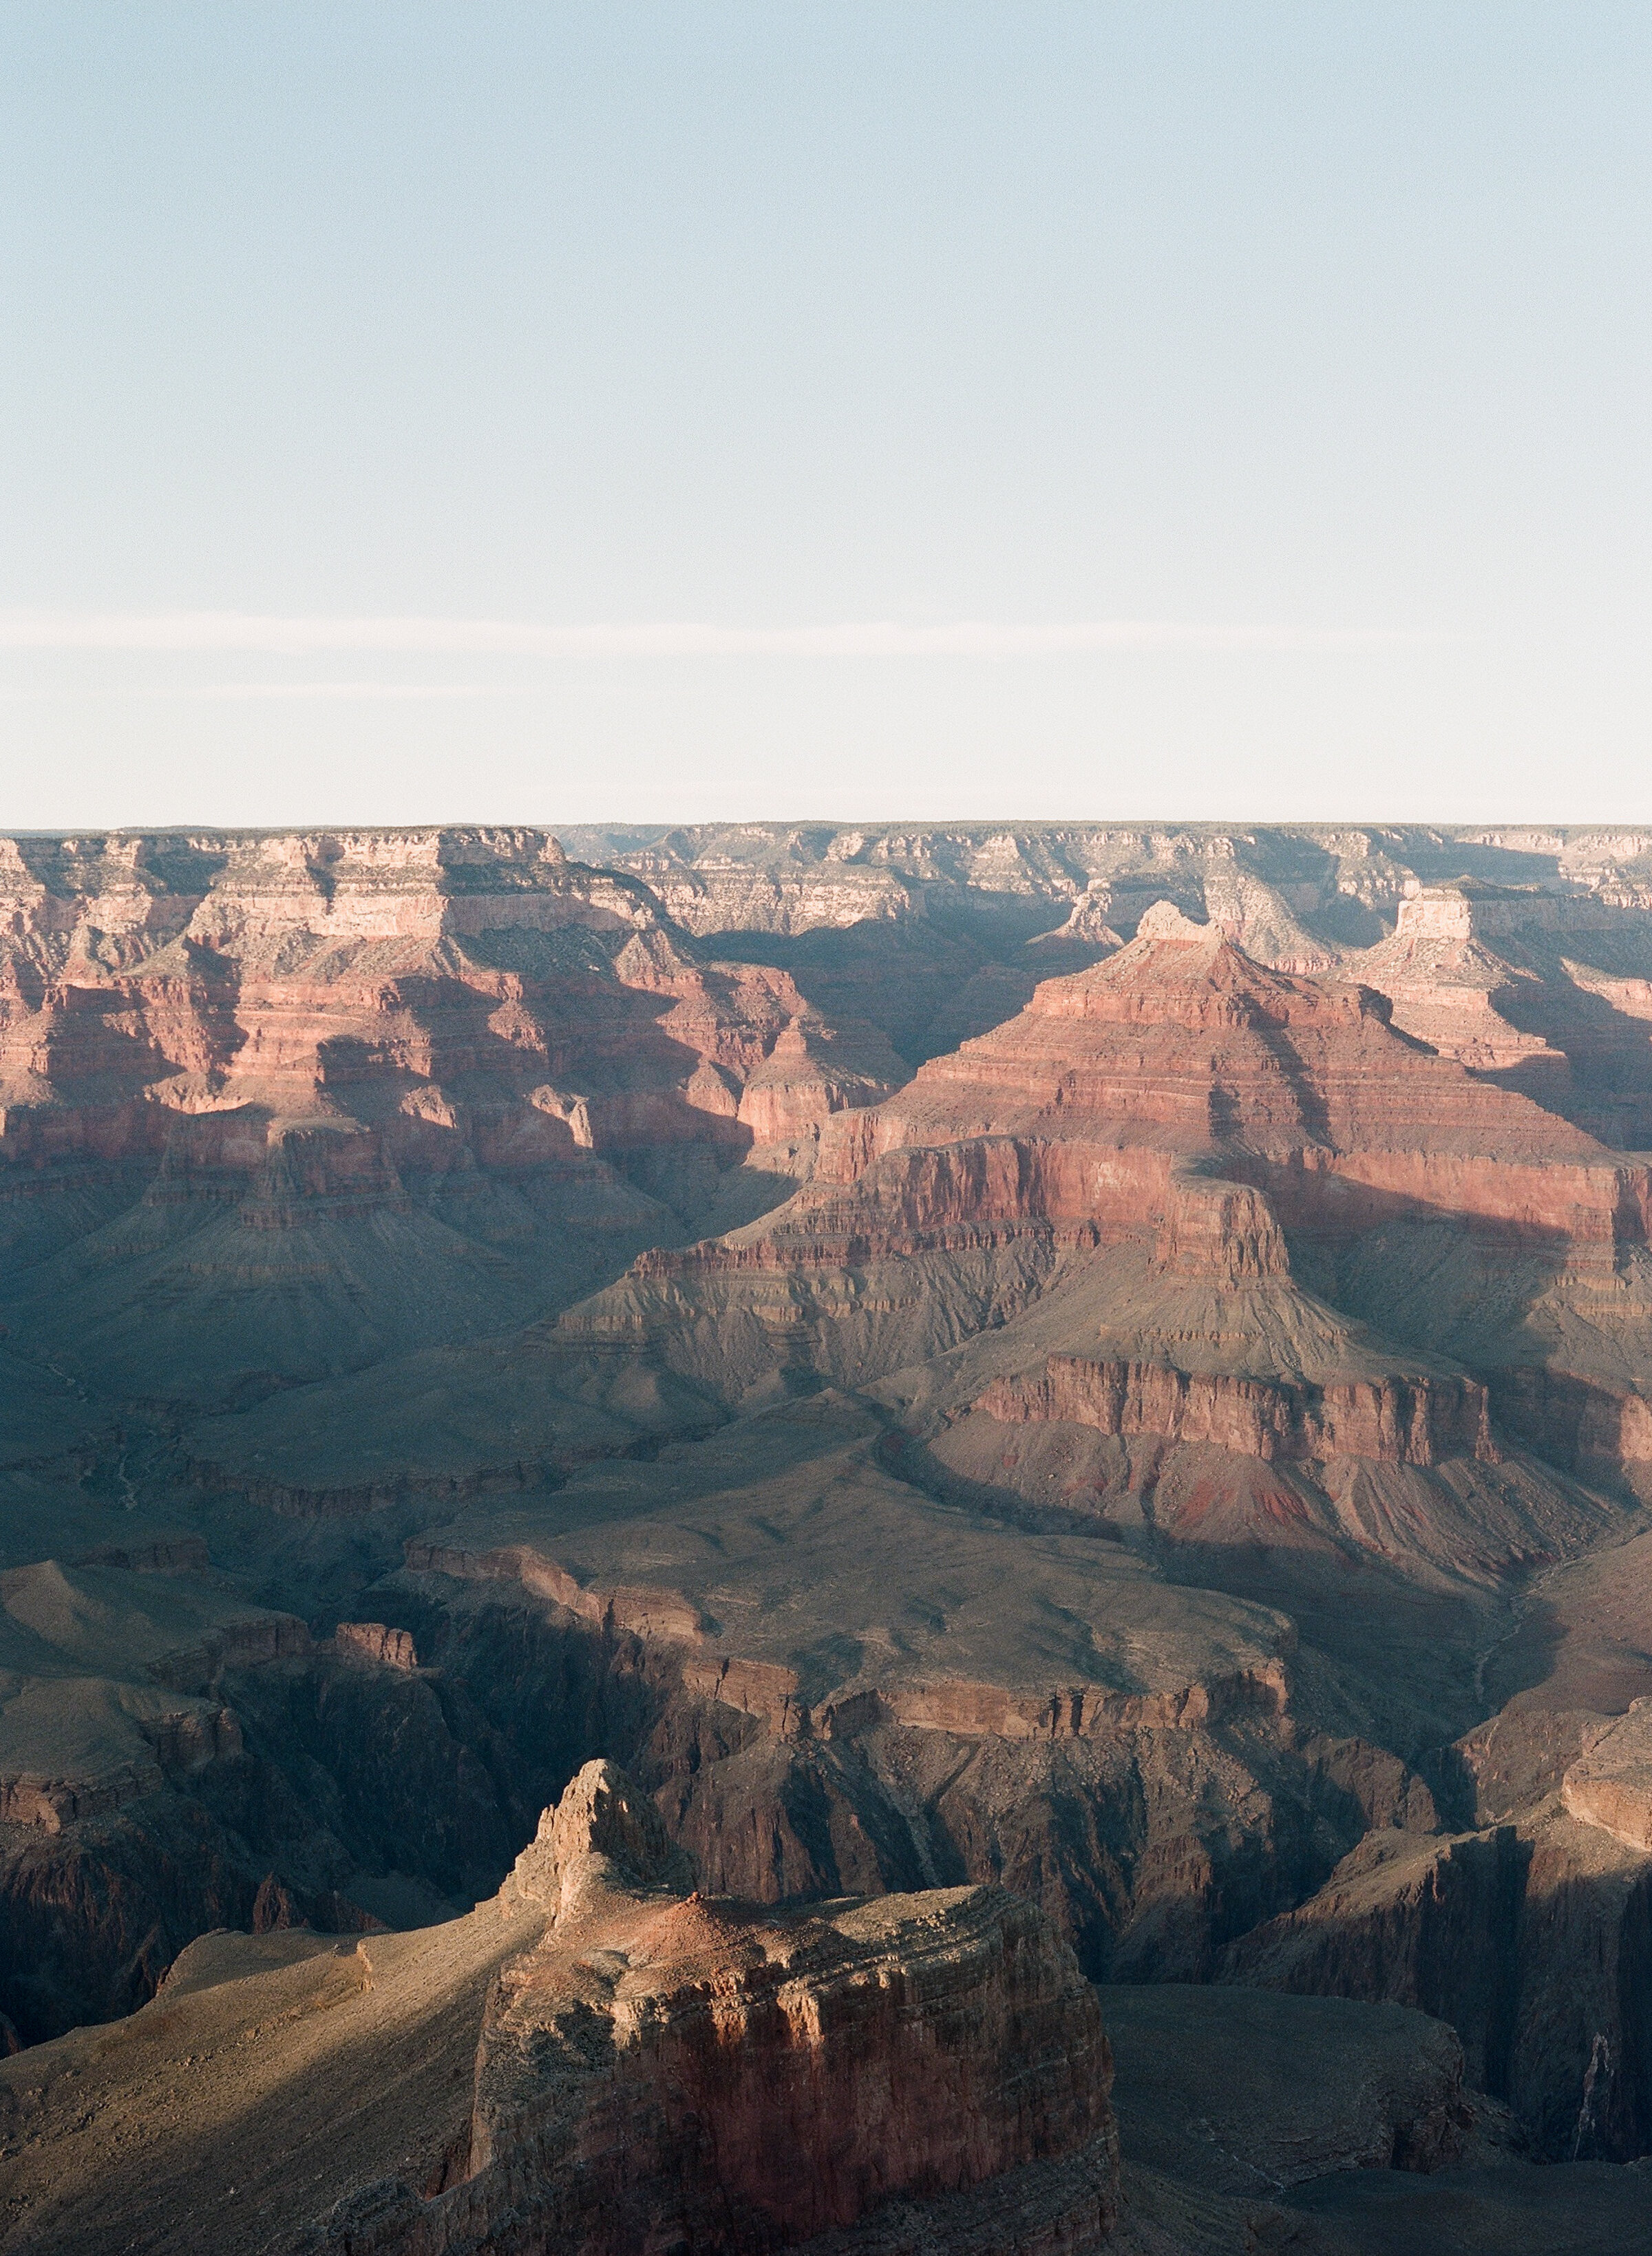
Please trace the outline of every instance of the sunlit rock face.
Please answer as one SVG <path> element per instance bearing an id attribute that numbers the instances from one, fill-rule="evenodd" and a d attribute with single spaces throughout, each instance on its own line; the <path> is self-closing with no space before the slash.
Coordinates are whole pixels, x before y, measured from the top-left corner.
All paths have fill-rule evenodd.
<path id="1" fill-rule="evenodd" d="M 4 1134 L 18 1156 L 91 1143 L 105 1153 L 161 1147 L 172 1117 L 255 1110 L 267 1120 L 352 1119 L 377 1127 L 392 1162 L 439 1167 L 466 1130 L 484 1159 L 539 1158 L 643 1143 L 733 1139 L 743 1084 L 785 1033 L 818 1085 L 832 1040 L 785 976 L 765 966 L 707 967 L 636 881 L 569 863 L 550 834 L 518 829 L 3 842 L 0 913 L 4 924 L 0 1078 L 7 1105 Z M 858 1063 L 843 1076 L 847 1088 L 878 1083 Z M 248 1165 L 237 1144 L 222 1164 Z"/>
<path id="2" fill-rule="evenodd" d="M 1110 2056 L 1096 1994 L 1048 1919 L 1000 1887 L 965 1886 L 771 1909 L 700 1891 L 652 1801 L 610 1761 L 583 1765 L 495 1894 L 460 1918 L 334 1944 L 286 1925 L 259 1936 L 217 1934 L 185 1953 L 153 2007 L 111 2033 L 87 2064 L 74 2037 L 32 2055 L 32 2081 L 0 2076 L 0 2115 L 29 2123 L 31 2162 L 11 2194 L 32 2248 L 99 2256 L 156 2235 L 160 2245 L 277 2247 L 306 2256 L 501 2256 L 562 2246 L 622 2255 L 664 2245 L 699 2256 L 816 2245 L 852 2230 L 866 2256 L 898 2256 L 913 2240 L 1037 2255 L 1096 2256 L 1119 2221 L 1120 2175 Z M 155 2140 L 143 2176 L 108 2171 L 110 2144 L 166 2119 L 179 2134 Z M 65 2106 L 88 2064 L 95 2104 Z M 248 2076 L 199 2072 L 238 2054 Z M 237 2111 L 228 2085 L 257 2098 Z"/>
<path id="3" fill-rule="evenodd" d="M 1572 1817 L 1599 1828 L 1634 1850 L 1652 1854 L 1652 1696 L 1634 1701 L 1626 1715 L 1608 1726 L 1565 1772 L 1562 1790 L 1564 1804 Z"/>
<path id="4" fill-rule="evenodd" d="M 776 966 L 720 962 L 677 928 L 637 880 L 569 863 L 550 834 L 524 829 L 4 841 L 0 897 L 0 1237 L 44 1287 L 30 1321 L 60 1357 L 132 1393 L 210 1402 L 517 1322 L 576 1296 L 645 1245 L 760 1209 L 810 1170 L 822 1124 L 839 1110 L 884 1096 L 907 1070 L 874 1029 L 830 1023 Z"/>
<path id="5" fill-rule="evenodd" d="M 1638 1105 L 1652 1022 L 1647 841 L 1613 833 L 757 827 L 599 840 L 516 829 L 11 841 L 0 956 L 0 2043 L 56 2044 L 133 2008 L 227 1927 L 300 1989 L 280 1952 L 341 1938 L 315 1996 L 362 2014 L 438 1934 L 464 1959 L 465 2045 L 418 2026 L 412 2211 L 423 2232 L 484 2151 L 509 2175 L 559 2107 L 620 2127 L 656 2191 L 681 2154 L 615 2033 L 628 2013 L 742 2144 L 756 2108 L 814 2090 L 873 2152 L 843 2059 L 906 2040 L 878 2017 L 904 1982 L 940 2014 L 953 1973 L 1011 1950 L 1008 1888 L 1091 1978 L 1124 1985 L 1266 1985 L 1279 2029 L 1331 2002 L 1444 2016 L 1424 2091 L 1389 2078 L 1380 2121 L 1317 2131 L 1313 2153 L 1445 2157 L 1488 2091 L 1548 2160 L 1630 2160 L 1652 2141 L 1641 2004 L 1648 1904 L 1632 1703 L 1652 1697 L 1641 1498 L 1652 1493 L 1652 1261 Z M 519 2082 L 567 2033 L 554 1950 L 509 2007 L 488 1989 L 553 1907 L 529 1898 L 564 1855 L 538 1820 L 594 1758 L 625 1764 L 633 1828 L 693 1858 L 711 1908 L 671 1900 L 574 1985 L 606 2083 Z M 943 2089 L 903 2053 L 917 2111 L 888 2114 L 919 2184 L 953 2183 L 946 2111 L 981 2128 L 979 2190 L 1027 2170 L 966 2047 Z M 845 2233 L 862 2164 L 809 2131 L 810 2175 L 728 2180 L 783 2238 Z M 722 1982 L 763 2076 L 725 2075 L 699 2003 Z M 364 2203 L 389 2168 L 353 2147 L 328 2187 Z M 777 2002 L 819 1979 L 823 2036 Z M 900 1907 L 940 1897 L 932 1954 Z M 475 2078 L 484 2019 L 500 2076 Z"/>
<path id="6" fill-rule="evenodd" d="M 796 2245 L 872 2217 L 890 2199 L 950 2196 L 1009 2175 L 1004 2245 L 1015 2247 L 1016 2175 L 1034 2165 L 1033 2196 L 1056 2169 L 1065 2189 L 1069 2245 L 1097 2248 L 1117 2217 L 1116 2137 L 1109 2100 L 1111 2063 L 1094 1992 L 1046 1920 L 999 1890 L 967 1888 L 843 1902 L 777 1916 L 729 1899 L 670 1892 L 677 1866 L 655 1811 L 611 1766 L 591 1765 L 573 1783 L 505 1890 L 510 1900 L 547 1905 L 552 1920 L 541 1942 L 503 1970 L 481 2031 L 467 2183 L 444 2197 L 439 2218 L 409 2217 L 438 2246 L 491 2247 L 526 2203 L 541 2231 L 615 2254 L 664 2235 L 692 2251 L 726 2247 L 730 2227 L 750 2250 Z"/>

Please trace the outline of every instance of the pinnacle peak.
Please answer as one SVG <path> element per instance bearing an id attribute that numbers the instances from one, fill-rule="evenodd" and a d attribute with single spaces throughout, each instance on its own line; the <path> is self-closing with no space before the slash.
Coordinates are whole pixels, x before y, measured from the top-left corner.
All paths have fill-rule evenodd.
<path id="1" fill-rule="evenodd" d="M 1184 945 L 1207 945 L 1220 941 L 1224 937 L 1219 927 L 1211 924 L 1200 924 L 1187 917 L 1177 904 L 1166 898 L 1151 904 L 1139 921 L 1136 936 L 1140 940 L 1166 941 Z"/>

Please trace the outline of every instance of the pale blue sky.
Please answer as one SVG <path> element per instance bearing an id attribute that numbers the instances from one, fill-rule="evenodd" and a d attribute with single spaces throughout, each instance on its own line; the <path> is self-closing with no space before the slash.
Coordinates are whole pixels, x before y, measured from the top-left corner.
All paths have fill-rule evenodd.
<path id="1" fill-rule="evenodd" d="M 1582 1 L 937 3 L 552 5 L 0 1 L 0 823 L 1059 815 L 1652 819 L 1648 610 L 1652 9 Z"/>

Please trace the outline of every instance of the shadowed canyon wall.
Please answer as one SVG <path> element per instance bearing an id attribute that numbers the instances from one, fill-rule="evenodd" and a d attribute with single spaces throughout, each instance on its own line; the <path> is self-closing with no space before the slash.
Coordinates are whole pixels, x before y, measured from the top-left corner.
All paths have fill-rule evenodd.
<path id="1" fill-rule="evenodd" d="M 545 1807 L 593 1757 L 626 1763 L 713 1890 L 766 1905 L 993 1883 L 1033 1901 L 1093 1978 L 1248 1985 L 1424 2008 L 1459 2029 L 1472 2081 L 1509 2104 L 1545 2156 L 1627 2158 L 1652 2147 L 1642 1781 L 1627 1724 L 1652 1687 L 1638 1544 L 1652 1448 L 1652 838 L 1623 831 L 758 826 L 742 831 L 573 834 L 518 829 L 12 839 L 0 856 L 0 2008 L 21 2043 L 136 2007 L 202 1932 L 408 1931 L 492 1895 Z"/>

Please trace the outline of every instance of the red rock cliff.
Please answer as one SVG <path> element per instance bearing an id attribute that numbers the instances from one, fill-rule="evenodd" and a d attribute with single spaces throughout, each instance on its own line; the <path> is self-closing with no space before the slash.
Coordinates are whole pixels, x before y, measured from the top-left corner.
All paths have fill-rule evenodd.
<path id="1" fill-rule="evenodd" d="M 1178 1442 L 1202 1442 L 1264 1460 L 1312 1460 L 1349 1456 L 1387 1463 L 1432 1466 L 1449 1455 L 1495 1460 L 1484 1386 L 1466 1378 L 1388 1378 L 1318 1385 L 1220 1373 L 1190 1373 L 1166 1364 L 1052 1355 L 1041 1379 L 995 1381 L 981 1397 L 978 1407 L 1006 1423 L 1062 1421 L 1090 1427 L 1107 1435 L 1153 1435 Z"/>
<path id="2" fill-rule="evenodd" d="M 467 2177 L 430 2202 L 389 2185 L 340 2207 L 304 2244 L 309 2251 L 479 2256 L 564 2245 L 595 2256 L 670 2245 L 692 2255 L 779 2249 L 866 2219 L 875 2251 L 877 2211 L 894 2197 L 925 2203 L 981 2189 L 1006 2255 L 1097 2248 L 1117 2217 L 1117 2147 L 1110 2100 L 1111 2063 L 1093 1990 L 1041 1913 L 996 1888 L 968 1887 L 775 1912 L 660 1887 L 672 1858 L 655 1811 L 609 1765 L 581 1772 L 521 1861 L 501 1900 L 552 1920 L 543 1940 L 501 1974 L 482 2030 Z"/>
<path id="3" fill-rule="evenodd" d="M 1086 1170 L 1076 1152 L 1038 1163 L 1028 1184 L 1054 1220 L 1081 1206 L 1099 1219 L 1125 1223 L 1143 1187 L 1141 1167 L 1113 1175 L 1100 1156 L 1150 1151 L 1168 1160 L 1223 1158 L 1225 1169 L 1264 1187 L 1284 1221 L 1352 1229 L 1396 1210 L 1444 1213 L 1537 1234 L 1585 1240 L 1647 1236 L 1648 1171 L 1607 1152 L 1574 1127 L 1394 1031 L 1385 999 L 1358 985 L 1278 973 L 1254 962 L 1214 929 L 1192 926 L 1166 906 L 1145 917 L 1137 941 L 1094 969 L 1044 984 L 1019 1018 L 924 1068 L 900 1095 L 836 1133 L 823 1158 L 821 1175 L 866 1185 L 866 1196 L 881 1205 L 887 1154 L 995 1137 L 1022 1149 L 1077 1146 L 1093 1156 Z"/>

